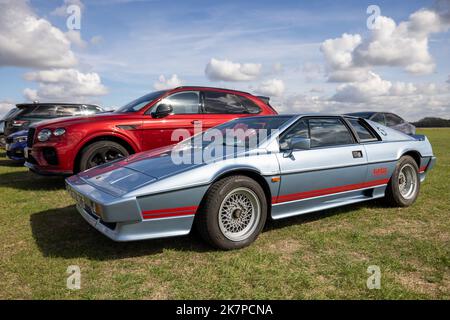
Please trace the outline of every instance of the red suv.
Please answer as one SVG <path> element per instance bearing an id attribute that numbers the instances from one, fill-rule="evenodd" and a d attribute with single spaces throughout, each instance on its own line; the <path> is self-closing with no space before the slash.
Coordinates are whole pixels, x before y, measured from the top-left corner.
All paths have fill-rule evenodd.
<path id="1" fill-rule="evenodd" d="M 106 162 L 135 153 L 176 143 L 170 139 L 174 129 L 182 128 L 187 129 L 193 134 L 195 122 L 200 122 L 204 130 L 235 118 L 256 115 L 266 115 L 278 113 L 268 104 L 268 98 L 254 96 L 248 93 L 225 89 L 202 87 L 179 87 L 171 90 L 153 92 L 135 100 L 113 112 L 85 117 L 77 117 L 40 122 L 30 127 L 28 134 L 28 145 L 25 151 L 27 161 L 25 165 L 33 171 L 42 174 L 53 175 L 57 174 L 68 175 L 76 173 Z"/>

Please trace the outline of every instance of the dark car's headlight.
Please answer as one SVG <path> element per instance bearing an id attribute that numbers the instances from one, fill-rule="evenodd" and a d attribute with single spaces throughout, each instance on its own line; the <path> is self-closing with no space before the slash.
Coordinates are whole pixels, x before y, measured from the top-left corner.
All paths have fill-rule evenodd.
<path id="1" fill-rule="evenodd" d="M 51 136 L 52 134 L 51 130 L 47 129 L 42 129 L 38 134 L 37 139 L 42 142 L 44 142 L 48 140 Z"/>
<path id="2" fill-rule="evenodd" d="M 16 143 L 26 142 L 27 140 L 27 136 L 18 136 L 20 137 L 15 137 L 13 138 L 13 142 Z"/>

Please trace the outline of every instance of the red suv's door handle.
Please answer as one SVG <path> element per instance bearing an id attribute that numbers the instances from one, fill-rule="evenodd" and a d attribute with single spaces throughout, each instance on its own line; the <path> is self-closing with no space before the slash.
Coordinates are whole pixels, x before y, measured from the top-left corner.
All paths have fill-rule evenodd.
<path id="1" fill-rule="evenodd" d="M 192 120 L 191 123 L 192 124 L 200 123 L 202 121 L 198 120 Z"/>

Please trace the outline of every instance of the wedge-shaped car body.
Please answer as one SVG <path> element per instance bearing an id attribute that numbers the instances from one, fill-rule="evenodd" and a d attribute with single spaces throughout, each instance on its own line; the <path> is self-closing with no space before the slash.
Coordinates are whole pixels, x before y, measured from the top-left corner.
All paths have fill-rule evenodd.
<path id="1" fill-rule="evenodd" d="M 410 206 L 418 196 L 420 185 L 435 161 L 430 143 L 425 136 L 410 136 L 365 119 L 332 115 L 282 115 L 243 118 L 234 120 L 211 129 L 173 147 L 138 154 L 93 168 L 67 179 L 67 189 L 76 200 L 79 212 L 96 229 L 117 242 L 184 235 L 196 225 L 201 235 L 214 246 L 224 249 L 241 248 L 253 242 L 261 231 L 268 217 L 278 219 L 383 197 L 394 206 Z"/>

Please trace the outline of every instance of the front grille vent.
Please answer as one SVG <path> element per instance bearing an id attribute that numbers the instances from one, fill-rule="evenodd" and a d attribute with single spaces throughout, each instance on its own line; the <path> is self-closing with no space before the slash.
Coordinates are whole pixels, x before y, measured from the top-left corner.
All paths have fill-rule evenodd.
<path id="1" fill-rule="evenodd" d="M 33 146 L 35 131 L 37 130 L 34 128 L 29 128 L 28 132 L 27 143 L 27 147 L 31 148 Z"/>

